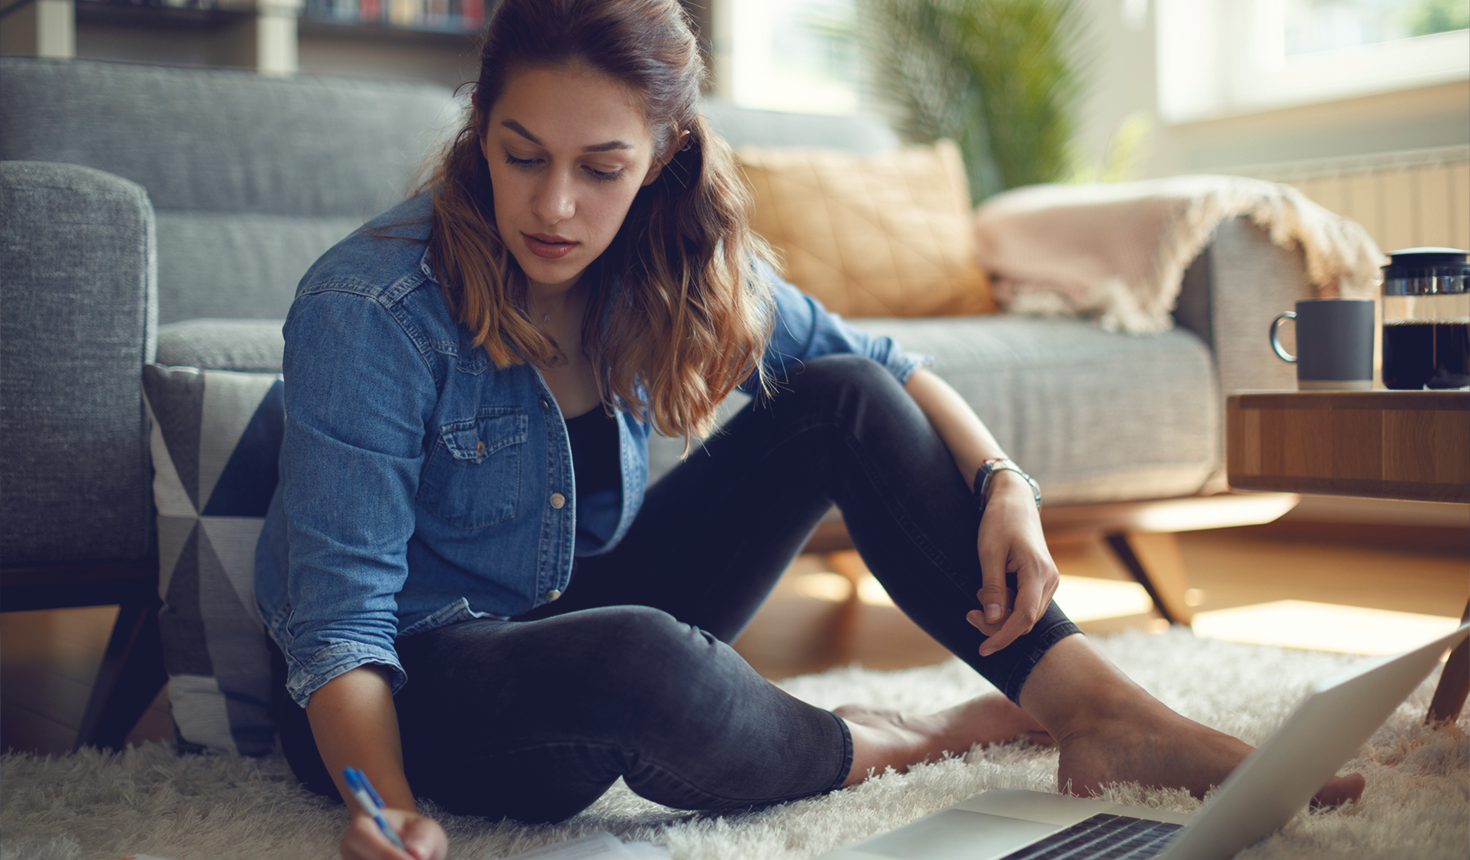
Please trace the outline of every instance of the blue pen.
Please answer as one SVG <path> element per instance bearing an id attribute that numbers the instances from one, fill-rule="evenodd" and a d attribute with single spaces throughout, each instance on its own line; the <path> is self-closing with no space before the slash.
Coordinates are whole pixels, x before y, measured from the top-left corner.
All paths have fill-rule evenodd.
<path id="1" fill-rule="evenodd" d="M 406 851 L 406 846 L 382 813 L 384 803 L 364 773 L 352 767 L 345 767 L 344 778 L 351 792 L 365 812 L 369 813 L 386 838 L 399 849 Z"/>

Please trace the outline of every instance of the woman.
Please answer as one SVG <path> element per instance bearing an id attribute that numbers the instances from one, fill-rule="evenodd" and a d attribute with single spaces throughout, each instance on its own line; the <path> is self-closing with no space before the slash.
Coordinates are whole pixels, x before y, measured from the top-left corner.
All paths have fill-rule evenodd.
<path id="1" fill-rule="evenodd" d="M 1117 779 L 1208 790 L 1249 751 L 1244 744 L 1176 716 L 1117 673 L 1050 601 L 1059 580 L 1040 533 L 1037 492 L 954 391 L 888 340 L 859 333 L 774 276 L 766 247 L 746 227 L 747 199 L 728 151 L 697 114 L 702 65 L 676 0 L 503 0 L 490 24 L 469 119 L 424 190 L 331 249 L 304 277 L 285 328 L 287 422 L 279 486 L 258 548 L 257 599 L 274 642 L 283 747 L 297 775 L 317 792 L 347 794 L 342 768 L 361 768 L 380 792 L 409 853 L 393 848 L 360 809 L 341 846 L 344 857 L 443 858 L 445 831 L 415 811 L 416 792 L 455 812 L 557 821 L 589 805 L 618 777 L 649 799 L 690 810 L 749 806 L 835 790 L 879 771 L 1031 732 L 1061 746 L 1060 785 L 1080 794 Z M 728 646 L 834 500 L 864 558 L 903 610 L 1003 691 L 925 718 L 851 707 L 832 713 L 795 700 L 757 676 Z M 756 393 L 755 402 L 657 484 L 647 488 L 647 433 L 706 437 L 718 402 L 738 385 Z M 1327 799 L 1352 796 L 1361 784 L 1333 784 Z"/>

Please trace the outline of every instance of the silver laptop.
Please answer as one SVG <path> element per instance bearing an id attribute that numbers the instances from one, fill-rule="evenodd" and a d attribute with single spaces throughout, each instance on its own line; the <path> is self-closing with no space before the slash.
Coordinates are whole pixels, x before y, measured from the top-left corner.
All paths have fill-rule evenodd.
<path id="1" fill-rule="evenodd" d="M 903 827 L 821 856 L 818 860 L 872 860 L 876 858 L 922 858 L 926 860 L 1007 860 L 1157 857 L 1161 860 L 1223 860 L 1285 825 L 1344 764 L 1432 670 L 1445 652 L 1470 635 L 1470 624 L 1403 655 L 1371 659 L 1333 679 L 1318 684 L 1315 691 L 1262 746 L 1236 769 L 1211 799 L 1192 815 L 1120 805 L 1097 800 L 1011 789 L 993 789 Z"/>

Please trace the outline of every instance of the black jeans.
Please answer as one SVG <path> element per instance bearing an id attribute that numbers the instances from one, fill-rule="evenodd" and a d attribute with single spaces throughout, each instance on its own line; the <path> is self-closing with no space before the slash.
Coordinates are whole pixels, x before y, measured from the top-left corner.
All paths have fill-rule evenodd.
<path id="1" fill-rule="evenodd" d="M 758 398 L 650 490 L 633 528 L 612 553 L 579 559 L 564 597 L 511 621 L 472 621 L 415 635 L 396 643 L 409 680 L 395 697 L 408 777 L 416 791 L 454 812 L 537 821 L 561 820 L 592 804 L 619 776 L 639 795 L 679 809 L 719 809 L 771 803 L 839 788 L 852 764 L 851 737 L 835 715 L 792 698 L 759 676 L 730 647 L 831 504 L 838 504 L 857 549 L 896 603 L 918 624 L 1015 701 L 1032 667 L 1055 642 L 1079 630 L 1053 603 L 1030 633 L 988 658 L 977 655 L 984 636 L 965 620 L 983 583 L 976 548 L 979 519 L 974 501 L 946 447 L 918 407 L 887 371 L 865 357 L 835 356 L 809 362 L 770 398 Z M 284 693 L 284 663 L 277 654 L 283 747 L 298 777 L 320 793 L 334 794 L 303 713 Z"/>

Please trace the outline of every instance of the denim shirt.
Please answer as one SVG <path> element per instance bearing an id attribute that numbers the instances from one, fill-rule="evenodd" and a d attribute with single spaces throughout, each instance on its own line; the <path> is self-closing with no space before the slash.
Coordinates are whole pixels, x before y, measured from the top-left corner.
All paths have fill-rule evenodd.
<path id="1" fill-rule="evenodd" d="M 256 599 L 266 627 L 286 656 L 289 693 L 303 707 L 314 690 L 352 668 L 373 663 L 387 666 L 394 692 L 407 680 L 393 646 L 398 638 L 471 618 L 516 616 L 559 596 L 571 580 L 578 507 L 567 431 L 556 401 L 539 371 L 527 363 L 499 369 L 454 318 L 428 261 L 430 198 L 421 194 L 377 217 L 329 250 L 303 277 L 284 327 L 285 426 L 278 484 L 256 549 Z M 776 379 L 799 361 L 834 353 L 868 354 L 904 382 L 921 361 L 890 341 L 855 329 L 761 265 L 757 271 L 774 293 L 777 320 L 763 359 Z M 616 417 L 622 492 L 584 515 L 616 523 L 599 552 L 611 550 L 623 538 L 641 506 L 648 478 L 648 425 L 619 410 Z"/>

